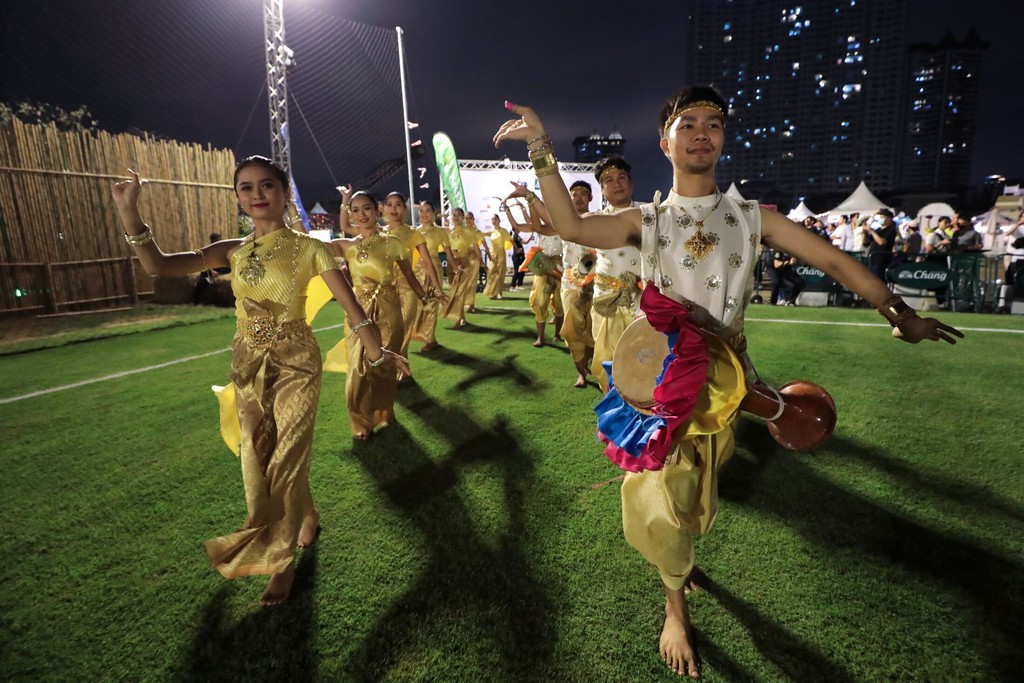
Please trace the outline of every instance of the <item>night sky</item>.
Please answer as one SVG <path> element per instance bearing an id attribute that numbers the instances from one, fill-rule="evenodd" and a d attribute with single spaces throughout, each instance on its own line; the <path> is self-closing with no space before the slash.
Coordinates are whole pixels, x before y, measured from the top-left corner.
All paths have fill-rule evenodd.
<path id="1" fill-rule="evenodd" d="M 534 106 L 541 113 L 561 159 L 572 161 L 571 139 L 597 131 L 607 135 L 615 125 L 627 140 L 626 155 L 633 165 L 637 199 L 646 199 L 670 184 L 670 169 L 657 146 L 656 116 L 661 103 L 684 83 L 686 2 L 504 2 L 452 0 L 285 0 L 287 43 L 296 49 L 297 67 L 288 77 L 303 113 L 290 108 L 295 176 L 306 204 L 335 197 L 333 184 L 365 178 L 374 164 L 404 153 L 400 127 L 379 128 L 382 120 L 402 119 L 395 74 L 378 73 L 378 65 L 359 56 L 384 49 L 374 41 L 387 34 L 371 29 L 355 38 L 336 29 L 347 20 L 404 31 L 414 120 L 428 145 L 430 134 L 441 129 L 451 135 L 460 158 L 495 159 L 507 152 L 513 159 L 526 159 L 521 144 L 496 152 L 489 140 L 506 116 L 501 104 L 505 98 Z M 132 128 L 233 149 L 238 156 L 269 152 L 261 0 L 91 0 L 20 0 L 6 5 L 0 28 L 0 100 L 13 101 L 30 98 L 71 108 L 86 104 L 102 127 L 115 133 Z M 1024 12 L 1014 0 L 972 2 L 965 17 L 965 3 L 948 0 L 910 0 L 908 42 L 937 42 L 949 29 L 960 40 L 972 26 L 989 46 L 985 59 L 972 179 L 979 183 L 989 173 L 1024 178 L 1024 142 L 1019 128 L 1024 102 L 1020 81 L 1024 60 L 1017 45 Z M 308 53 L 314 49 L 330 55 L 330 65 L 312 66 Z M 405 173 L 392 177 L 388 189 L 407 190 Z M 432 190 L 438 185 L 430 156 L 426 158 Z"/>

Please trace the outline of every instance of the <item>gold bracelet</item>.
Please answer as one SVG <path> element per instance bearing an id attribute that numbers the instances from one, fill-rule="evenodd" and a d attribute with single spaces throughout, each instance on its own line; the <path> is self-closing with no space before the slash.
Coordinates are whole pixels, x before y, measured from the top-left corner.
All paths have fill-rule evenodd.
<path id="1" fill-rule="evenodd" d="M 542 155 L 531 155 L 530 159 L 533 164 L 535 172 L 538 177 L 542 177 L 548 175 L 558 172 L 558 164 L 553 152 L 549 151 Z"/>
<path id="2" fill-rule="evenodd" d="M 536 157 L 543 156 L 549 153 L 553 153 L 553 146 L 549 143 L 548 143 L 533 150 L 528 150 L 528 156 L 531 160 Z"/>
<path id="3" fill-rule="evenodd" d="M 531 191 L 527 197 L 527 203 L 529 207 L 532 207 L 537 200 L 538 202 L 538 196 Z"/>
<path id="4" fill-rule="evenodd" d="M 906 304 L 902 298 L 898 295 L 894 295 L 881 306 L 878 312 L 889 322 L 892 327 L 897 327 L 908 318 L 916 314 L 916 311 Z"/>
<path id="5" fill-rule="evenodd" d="M 346 211 L 346 212 L 350 212 L 350 205 L 342 203 L 340 209 Z"/>
<path id="6" fill-rule="evenodd" d="M 151 230 L 148 226 L 144 226 L 143 232 L 135 235 L 130 235 L 126 232 L 124 232 L 124 237 L 126 241 L 130 246 L 135 247 L 141 246 L 151 241 L 153 237 Z"/>
<path id="7" fill-rule="evenodd" d="M 547 146 L 551 146 L 551 139 L 548 135 L 544 134 L 532 140 L 527 143 L 527 148 L 528 152 L 535 152 Z M 543 144 L 539 147 L 535 149 L 531 149 L 531 146 L 536 143 L 543 141 Z"/>

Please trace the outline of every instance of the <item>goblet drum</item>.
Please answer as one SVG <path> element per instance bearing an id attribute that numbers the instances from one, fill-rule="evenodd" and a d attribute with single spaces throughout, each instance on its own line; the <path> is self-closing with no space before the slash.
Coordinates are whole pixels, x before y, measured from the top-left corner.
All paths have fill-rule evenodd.
<path id="1" fill-rule="evenodd" d="M 770 434 L 784 448 L 796 451 L 810 450 L 823 444 L 833 432 L 837 421 L 837 411 L 833 400 L 826 390 L 813 382 L 799 380 L 786 383 L 776 391 L 767 385 L 746 380 L 735 352 L 723 340 L 706 330 L 702 330 L 713 357 L 727 357 L 729 362 L 709 364 L 707 382 L 701 391 L 704 395 L 710 389 L 717 397 L 729 394 L 727 387 L 738 382 L 745 382 L 746 394 L 736 407 L 766 419 Z M 665 366 L 665 359 L 669 352 L 666 335 L 654 329 L 644 317 L 640 317 L 628 326 L 621 336 L 614 351 L 612 364 L 614 385 L 625 402 L 641 413 L 651 415 L 655 406 L 654 391 Z M 703 395 L 697 399 L 698 410 L 691 419 L 699 419 L 697 412 L 707 403 Z"/>

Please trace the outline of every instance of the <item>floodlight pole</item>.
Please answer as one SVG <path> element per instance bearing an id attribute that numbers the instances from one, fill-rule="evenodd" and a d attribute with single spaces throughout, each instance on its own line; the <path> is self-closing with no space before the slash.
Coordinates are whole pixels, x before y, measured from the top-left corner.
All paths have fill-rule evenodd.
<path id="1" fill-rule="evenodd" d="M 283 0 L 264 0 L 265 51 L 269 100 L 269 116 L 272 160 L 280 165 L 286 172 L 290 172 L 290 143 L 286 133 L 288 121 L 286 69 L 291 62 L 292 52 L 285 43 L 285 34 L 283 8 Z"/>
<path id="2" fill-rule="evenodd" d="M 415 201 L 414 196 L 414 183 L 411 146 L 410 127 L 406 89 L 403 31 L 400 26 L 396 28 L 399 61 L 403 114 L 403 127 L 404 131 L 409 190 L 408 208 L 412 216 L 412 206 Z"/>

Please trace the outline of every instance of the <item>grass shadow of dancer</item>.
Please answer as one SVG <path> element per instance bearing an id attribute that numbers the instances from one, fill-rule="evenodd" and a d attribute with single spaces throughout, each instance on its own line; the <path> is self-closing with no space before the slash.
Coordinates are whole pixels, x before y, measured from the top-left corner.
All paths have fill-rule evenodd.
<path id="1" fill-rule="evenodd" d="M 375 623 L 346 667 L 346 673 L 357 680 L 376 680 L 387 677 L 401 662 L 403 646 L 415 643 L 422 628 L 427 635 L 436 628 L 430 622 L 442 613 L 459 615 L 454 623 L 466 629 L 466 634 L 448 634 L 452 644 L 460 638 L 490 641 L 486 651 L 495 653 L 494 661 L 464 664 L 450 659 L 451 666 L 471 671 L 476 667 L 494 672 L 494 681 L 544 677 L 557 637 L 548 591 L 533 578 L 524 547 L 532 542 L 543 543 L 543 539 L 530 539 L 525 520 L 527 497 L 537 495 L 532 459 L 522 451 L 502 420 L 483 431 L 462 411 L 434 403 L 430 423 L 438 426 L 453 448 L 439 463 L 432 460 L 398 424 L 377 439 L 357 447 L 354 454 L 393 506 L 402 511 L 423 537 L 430 556 L 416 581 Z M 480 461 L 497 467 L 502 482 L 507 522 L 496 543 L 483 539 L 459 492 L 460 469 Z M 430 401 L 417 386 L 399 399 L 423 407 Z M 447 676 L 441 671 L 426 677 L 440 680 Z M 470 652 L 474 658 L 483 653 L 479 646 Z"/>
<path id="2" fill-rule="evenodd" d="M 876 502 L 826 479 L 805 462 L 806 456 L 786 452 L 769 437 L 765 427 L 745 419 L 741 423 L 736 442 L 757 456 L 752 458 L 734 457 L 723 470 L 719 491 L 722 499 L 756 508 L 761 514 L 781 520 L 814 544 L 863 557 L 865 564 L 880 562 L 900 568 L 906 574 L 941 584 L 945 590 L 954 589 L 961 623 L 974 625 L 975 633 L 963 633 L 991 664 L 990 675 L 1001 680 L 1016 680 L 1024 666 L 1024 655 L 1018 644 L 1024 624 L 1020 607 L 1024 590 L 1024 567 L 1018 558 L 1005 556 L 962 532 L 940 531 L 879 506 Z M 992 515 L 1006 517 L 1006 523 L 1014 527 L 1020 513 L 1015 507 L 992 501 L 977 487 L 966 486 L 933 472 L 926 476 L 909 470 L 888 455 L 853 439 L 835 437 L 817 452 L 859 459 L 888 474 L 902 477 L 905 483 L 937 499 L 952 496 L 951 503 L 974 505 Z M 935 520 L 937 528 L 949 527 L 940 519 Z"/>
<path id="3" fill-rule="evenodd" d="M 518 355 L 510 355 L 498 362 L 482 359 L 444 346 L 431 354 L 432 360 L 448 365 L 460 366 L 473 370 L 471 374 L 457 383 L 456 388 L 461 391 L 468 389 L 478 383 L 492 378 L 503 377 L 512 381 L 517 387 L 530 391 L 540 391 L 533 375 L 522 369 L 516 361 Z M 409 407 L 407 400 L 411 393 L 406 391 L 403 384 L 403 391 L 399 392 L 399 401 Z M 456 443 L 464 438 L 464 434 L 446 434 L 450 443 Z M 459 412 L 448 417 L 452 419 L 464 418 L 466 414 Z M 419 400 L 426 397 L 421 391 L 416 396 Z"/>
<path id="4" fill-rule="evenodd" d="M 256 610 L 234 625 L 225 624 L 228 598 L 238 590 L 233 584 L 223 585 L 202 610 L 191 648 L 178 679 L 183 683 L 197 681 L 315 681 L 320 658 L 310 646 L 315 632 L 315 591 L 317 564 L 317 544 L 300 551 L 291 596 L 286 602 Z"/>

